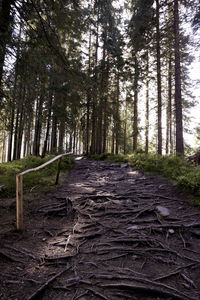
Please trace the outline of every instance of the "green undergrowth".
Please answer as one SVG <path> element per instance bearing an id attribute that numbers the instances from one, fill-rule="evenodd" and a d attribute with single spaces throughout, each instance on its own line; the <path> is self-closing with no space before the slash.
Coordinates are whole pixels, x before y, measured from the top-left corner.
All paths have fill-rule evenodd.
<path id="1" fill-rule="evenodd" d="M 0 198 L 7 197 L 11 197 L 15 195 L 16 187 L 16 174 L 17 174 L 25 170 L 34 168 L 42 164 L 55 157 L 54 155 L 49 155 L 43 158 L 34 156 L 28 156 L 22 159 L 13 161 L 8 163 L 4 163 L 0 164 Z M 57 168 L 57 160 L 55 162 L 47 166 L 40 170 L 35 172 L 29 173 L 23 176 L 23 187 L 24 191 L 33 189 L 37 190 L 39 189 L 44 191 L 50 189 L 53 185 L 55 181 L 55 177 Z M 61 166 L 61 173 L 72 168 L 74 163 L 74 159 L 72 156 L 62 157 Z"/>
<path id="2" fill-rule="evenodd" d="M 147 155 L 143 153 L 136 153 L 125 155 L 119 154 L 121 155 L 115 155 L 107 153 L 104 153 L 99 155 L 92 155 L 91 158 L 95 160 L 102 160 L 114 162 L 129 163 L 137 169 L 146 172 L 161 175 L 171 180 L 179 186 L 183 190 L 195 196 L 200 197 L 200 166 L 197 166 L 189 162 L 178 157 L 165 156 L 161 156 L 150 154 Z"/>

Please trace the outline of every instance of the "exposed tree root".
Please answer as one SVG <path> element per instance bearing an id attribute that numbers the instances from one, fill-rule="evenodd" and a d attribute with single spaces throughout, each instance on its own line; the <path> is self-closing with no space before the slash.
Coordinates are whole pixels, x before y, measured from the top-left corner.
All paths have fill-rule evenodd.
<path id="1" fill-rule="evenodd" d="M 38 298 L 44 291 L 49 285 L 50 284 L 60 276 L 70 269 L 71 267 L 72 266 L 68 266 L 68 267 L 64 269 L 48 280 L 41 286 L 30 296 L 26 299 L 29 300 L 33 300 Z"/>

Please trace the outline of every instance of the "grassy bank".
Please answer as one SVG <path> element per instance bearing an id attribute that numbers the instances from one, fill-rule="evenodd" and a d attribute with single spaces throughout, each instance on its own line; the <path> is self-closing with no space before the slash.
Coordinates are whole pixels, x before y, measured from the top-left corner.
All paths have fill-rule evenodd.
<path id="1" fill-rule="evenodd" d="M 28 156 L 25 158 L 8 163 L 4 163 L 0 164 L 0 197 L 11 197 L 15 195 L 16 174 L 28 169 L 34 168 L 46 162 L 54 157 L 54 155 L 50 155 L 43 158 L 32 156 Z M 48 190 L 55 180 L 55 176 L 57 167 L 57 161 L 42 169 L 42 170 L 25 175 L 23 179 L 23 184 L 24 190 L 29 190 L 32 188 L 40 189 L 44 190 Z M 73 167 L 74 161 L 74 157 L 68 156 L 62 158 L 61 167 L 61 173 Z"/>
<path id="2" fill-rule="evenodd" d="M 100 155 L 93 155 L 91 158 L 95 160 L 105 160 L 113 162 L 120 162 L 125 163 L 125 162 L 129 163 L 134 167 L 139 170 L 155 174 L 161 175 L 171 180 L 179 186 L 183 190 L 195 196 L 200 196 L 200 166 L 197 166 L 185 160 L 181 159 L 177 157 L 164 156 L 160 156 L 149 154 L 147 155 L 143 153 L 135 153 L 127 155 L 115 155 L 107 153 L 104 153 Z"/>

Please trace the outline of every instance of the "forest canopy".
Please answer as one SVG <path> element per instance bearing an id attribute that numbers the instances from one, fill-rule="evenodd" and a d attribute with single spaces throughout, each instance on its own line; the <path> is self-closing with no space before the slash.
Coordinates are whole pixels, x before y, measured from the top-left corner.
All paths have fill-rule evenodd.
<path id="1" fill-rule="evenodd" d="M 199 1 L 157 0 L 126 0 L 122 1 L 100 0 L 2 0 L 0 8 L 0 158 L 2 162 L 15 160 L 28 155 L 42 156 L 70 151 L 75 153 L 100 154 L 105 152 L 126 154 L 136 151 L 182 156 L 192 151 L 191 147 L 184 138 L 184 134 L 188 132 L 191 120 L 190 111 L 195 104 L 195 99 L 191 91 L 196 88 L 190 78 L 190 69 L 194 59 L 194 49 L 199 49 L 200 11 Z M 199 139 L 198 126 L 192 138 Z M 199 41 L 194 45 L 194 35 Z"/>

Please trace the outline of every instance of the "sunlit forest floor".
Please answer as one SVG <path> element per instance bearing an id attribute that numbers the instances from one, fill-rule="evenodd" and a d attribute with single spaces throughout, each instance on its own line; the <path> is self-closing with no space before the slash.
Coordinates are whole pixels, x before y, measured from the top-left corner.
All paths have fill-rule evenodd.
<path id="1" fill-rule="evenodd" d="M 20 233 L 15 230 L 15 205 L 11 200 L 1 201 L 0 216 L 1 220 L 0 229 L 0 300 L 13 299 L 18 300 L 29 299 L 77 299 L 81 300 L 102 299 L 112 300 L 123 299 L 199 299 L 200 291 L 199 275 L 200 255 L 200 209 L 173 185 L 166 180 L 157 176 L 145 174 L 136 170 L 125 163 L 114 163 L 81 159 L 76 161 L 75 168 L 71 170 L 60 188 L 52 190 L 48 193 L 35 193 L 25 195 L 24 232 Z"/>

